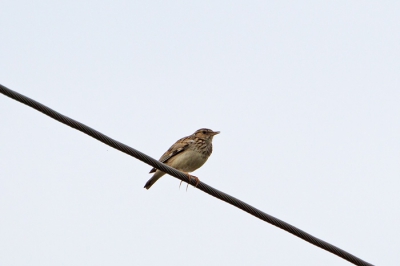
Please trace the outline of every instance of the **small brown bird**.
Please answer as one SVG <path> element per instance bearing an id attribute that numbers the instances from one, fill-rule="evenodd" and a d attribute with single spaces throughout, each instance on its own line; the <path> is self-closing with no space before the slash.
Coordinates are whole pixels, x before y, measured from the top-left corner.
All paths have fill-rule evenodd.
<path id="1" fill-rule="evenodd" d="M 214 136 L 220 133 L 219 131 L 213 131 L 209 129 L 201 128 L 191 135 L 180 139 L 167 150 L 161 157 L 159 161 L 187 174 L 189 178 L 194 178 L 199 184 L 199 180 L 197 177 L 189 175 L 189 173 L 194 171 L 202 166 L 208 159 L 212 152 L 212 141 Z M 147 182 L 144 187 L 144 188 L 148 189 L 159 179 L 166 173 L 154 168 L 149 172 L 154 174 Z"/>

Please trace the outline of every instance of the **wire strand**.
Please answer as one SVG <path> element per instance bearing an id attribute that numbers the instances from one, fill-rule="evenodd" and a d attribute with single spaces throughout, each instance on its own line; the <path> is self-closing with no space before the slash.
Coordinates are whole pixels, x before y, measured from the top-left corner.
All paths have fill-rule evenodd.
<path id="1" fill-rule="evenodd" d="M 63 115 L 48 107 L 34 100 L 7 88 L 0 84 L 0 92 L 5 95 L 13 99 L 31 107 L 56 120 L 62 123 L 78 130 L 120 151 L 132 156 L 139 160 L 194 186 L 196 185 L 195 179 L 189 179 L 187 175 L 173 168 L 166 165 L 139 151 L 109 137 L 75 120 Z M 228 203 L 262 220 L 278 227 L 312 244 L 338 256 L 356 265 L 368 266 L 373 265 L 333 245 L 311 235 L 302 230 L 264 212 L 240 200 L 214 188 L 200 181 L 196 187 L 201 190 L 210 195 Z"/>

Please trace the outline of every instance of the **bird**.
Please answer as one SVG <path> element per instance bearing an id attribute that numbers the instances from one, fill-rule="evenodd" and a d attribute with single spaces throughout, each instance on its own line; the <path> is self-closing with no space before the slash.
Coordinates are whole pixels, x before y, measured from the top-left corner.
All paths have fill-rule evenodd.
<path id="1" fill-rule="evenodd" d="M 194 178 L 197 186 L 200 182 L 198 178 L 189 174 L 202 166 L 210 156 L 212 152 L 212 141 L 214 136 L 221 132 L 205 128 L 201 128 L 193 133 L 193 134 L 182 138 L 175 142 L 161 157 L 159 161 L 185 173 L 189 179 Z M 159 179 L 166 173 L 153 167 L 149 173 L 154 173 L 152 177 L 147 182 L 144 187 L 148 190 Z"/>

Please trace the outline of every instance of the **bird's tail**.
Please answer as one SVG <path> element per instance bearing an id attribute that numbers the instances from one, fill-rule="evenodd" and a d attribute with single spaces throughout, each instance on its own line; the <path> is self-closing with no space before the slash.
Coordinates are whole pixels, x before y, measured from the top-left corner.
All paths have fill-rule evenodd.
<path id="1" fill-rule="evenodd" d="M 145 188 L 148 190 L 157 180 L 158 182 L 158 179 L 162 177 L 165 173 L 158 170 L 157 170 L 155 174 L 147 181 L 144 187 Z"/>

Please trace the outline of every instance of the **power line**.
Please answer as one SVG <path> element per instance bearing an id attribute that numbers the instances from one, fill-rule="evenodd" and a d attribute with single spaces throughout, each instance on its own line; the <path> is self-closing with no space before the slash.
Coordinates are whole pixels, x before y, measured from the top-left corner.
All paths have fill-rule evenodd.
<path id="1" fill-rule="evenodd" d="M 193 179 L 189 179 L 187 175 L 158 161 L 143 153 L 111 138 L 75 120 L 63 115 L 48 107 L 34 100 L 7 88 L 0 84 L 0 92 L 5 95 L 13 99 L 29 106 L 62 123 L 78 130 L 112 147 L 136 158 L 183 181 L 195 186 L 197 182 Z M 313 236 L 281 220 L 259 210 L 246 203 L 212 187 L 200 181 L 196 187 L 197 188 L 212 196 L 224 201 L 260 219 L 278 227 L 310 243 L 336 255 L 356 265 L 367 266 L 371 264 L 335 246 Z"/>

